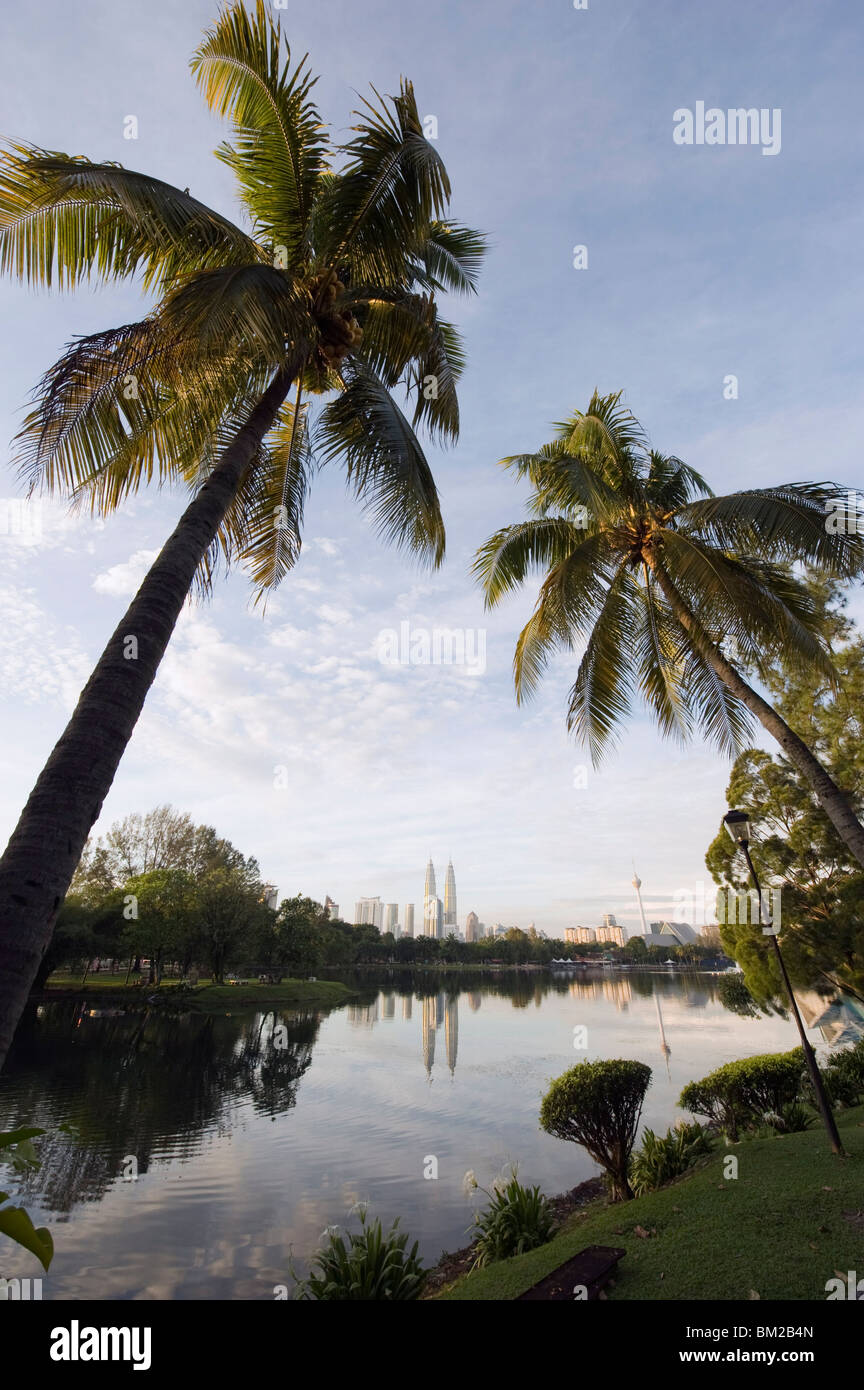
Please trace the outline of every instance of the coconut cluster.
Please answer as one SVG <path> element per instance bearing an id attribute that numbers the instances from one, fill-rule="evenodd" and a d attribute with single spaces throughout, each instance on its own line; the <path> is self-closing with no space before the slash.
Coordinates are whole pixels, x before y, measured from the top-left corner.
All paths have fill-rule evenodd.
<path id="1" fill-rule="evenodd" d="M 344 293 L 346 287 L 332 268 L 318 278 L 312 290 L 318 312 L 318 322 L 321 333 L 320 351 L 329 365 L 337 365 L 363 339 L 363 331 L 351 310 L 334 311 L 333 306 L 338 297 Z"/>

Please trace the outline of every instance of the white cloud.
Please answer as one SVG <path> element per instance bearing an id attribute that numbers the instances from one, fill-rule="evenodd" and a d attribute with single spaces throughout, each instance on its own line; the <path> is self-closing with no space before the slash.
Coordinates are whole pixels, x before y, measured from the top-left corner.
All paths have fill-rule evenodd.
<path id="1" fill-rule="evenodd" d="M 136 592 L 153 562 L 159 554 L 159 550 L 141 549 L 132 554 L 127 561 L 115 565 L 97 575 L 92 582 L 92 588 L 98 593 L 114 597 L 132 596 Z"/>

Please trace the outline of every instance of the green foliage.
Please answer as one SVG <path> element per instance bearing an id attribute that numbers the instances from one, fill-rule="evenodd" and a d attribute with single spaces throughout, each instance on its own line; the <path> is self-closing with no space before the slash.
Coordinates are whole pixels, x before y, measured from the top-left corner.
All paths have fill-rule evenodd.
<path id="1" fill-rule="evenodd" d="M 764 1117 L 767 1125 L 781 1133 L 788 1133 L 801 1132 L 810 1128 L 815 1124 L 816 1118 L 812 1111 L 798 1101 L 791 1101 L 784 1105 L 776 1113 L 768 1112 Z"/>
<path id="2" fill-rule="evenodd" d="M 632 1154 L 630 1170 L 630 1185 L 636 1197 L 656 1189 L 684 1173 L 698 1158 L 711 1151 L 711 1143 L 705 1128 L 697 1123 L 690 1124 L 681 1121 L 663 1137 L 657 1135 L 648 1127 L 643 1133 L 641 1147 Z"/>
<path id="3" fill-rule="evenodd" d="M 858 1095 L 864 1094 L 864 1038 L 860 1040 L 850 1047 L 830 1054 L 827 1060 L 827 1072 L 822 1075 L 845 1082 L 851 1094 Z"/>
<path id="4" fill-rule="evenodd" d="M 629 1159 L 644 1099 L 651 1077 L 651 1069 L 643 1063 L 622 1059 L 580 1063 L 553 1081 L 541 1103 L 540 1127 L 556 1137 L 580 1144 L 609 1174 L 611 1200 L 624 1200 L 632 1196 L 629 1180 Z"/>
<path id="5" fill-rule="evenodd" d="M 501 460 L 533 489 L 527 503 L 528 519 L 496 531 L 478 551 L 473 570 L 491 607 L 536 574 L 542 578 L 534 612 L 518 638 L 513 662 L 518 699 L 532 695 L 554 653 L 584 648 L 569 701 L 568 726 L 586 744 L 595 764 L 615 741 L 635 702 L 644 703 L 663 734 L 682 742 L 698 730 L 725 754 L 740 752 L 759 706 L 737 681 L 742 669 L 764 678 L 774 666 L 797 664 L 803 675 L 830 682 L 832 669 L 818 609 L 804 583 L 792 573 L 792 559 L 824 574 L 849 578 L 864 568 L 864 538 L 826 531 L 825 508 L 844 494 L 834 484 L 792 483 L 715 497 L 702 476 L 678 458 L 654 451 L 618 392 L 593 396 L 585 412 L 576 411 L 538 451 Z"/>
<path id="6" fill-rule="evenodd" d="M 29 1215 L 23 1208 L 12 1205 L 2 1205 L 10 1201 L 10 1194 L 0 1191 L 0 1234 L 4 1235 L 36 1256 L 46 1271 L 51 1263 L 54 1251 L 52 1236 L 47 1228 L 35 1228 Z M 32 1140 L 46 1133 L 40 1128 L 30 1127 L 0 1133 L 0 1162 L 8 1163 L 16 1174 L 25 1174 L 38 1168 L 39 1161 L 32 1144 Z"/>
<path id="7" fill-rule="evenodd" d="M 823 980 L 860 993 L 864 988 L 864 872 L 814 797 L 810 785 L 789 762 L 758 748 L 741 753 L 733 766 L 726 795 L 729 806 L 746 811 L 750 818 L 757 866 L 763 887 L 782 886 L 782 951 L 793 983 L 806 989 Z M 847 792 L 859 817 L 864 809 L 864 641 L 842 612 L 844 601 L 838 587 L 810 576 L 807 587 L 827 641 L 831 643 L 836 682 L 793 664 L 773 671 L 768 681 L 778 712 L 815 752 L 836 783 Z M 720 927 L 724 949 L 742 965 L 747 986 L 760 1003 L 785 998 L 772 947 L 757 926 L 728 921 Z M 705 857 L 713 878 L 723 891 L 749 889 L 746 867 L 722 824 Z"/>
<path id="8" fill-rule="evenodd" d="M 326 1244 L 312 1260 L 312 1271 L 306 1279 L 298 1282 L 297 1298 L 308 1301 L 408 1301 L 420 1299 L 428 1273 L 418 1257 L 418 1243 L 407 1249 L 408 1235 L 398 1232 L 398 1219 L 385 1233 L 379 1218 L 367 1223 L 366 1212 L 360 1212 L 361 1230 L 357 1233 L 348 1233 L 346 1238 L 339 1230 L 328 1231 Z"/>
<path id="9" fill-rule="evenodd" d="M 483 1188 L 490 1200 L 488 1206 L 475 1216 L 474 1224 L 476 1253 L 472 1268 L 480 1268 L 492 1262 L 518 1255 L 545 1243 L 550 1239 L 555 1225 L 554 1217 L 547 1199 L 537 1186 L 527 1188 L 519 1182 L 515 1168 L 506 1184 L 493 1187 L 491 1193 Z"/>
<path id="10" fill-rule="evenodd" d="M 730 973 L 721 977 L 717 983 L 717 995 L 724 1008 L 742 1017 L 759 1017 L 759 1009 L 742 976 L 735 973 Z"/>
<path id="11" fill-rule="evenodd" d="M 804 1061 L 802 1048 L 797 1048 L 782 1054 L 765 1054 L 728 1063 L 698 1081 L 691 1082 L 683 1089 L 678 1103 L 683 1109 L 705 1117 L 725 1131 L 733 1142 L 737 1141 L 740 1129 L 746 1125 L 760 1121 L 765 1114 L 780 1112 L 784 1105 L 797 1099 L 801 1090 L 801 1074 Z"/>

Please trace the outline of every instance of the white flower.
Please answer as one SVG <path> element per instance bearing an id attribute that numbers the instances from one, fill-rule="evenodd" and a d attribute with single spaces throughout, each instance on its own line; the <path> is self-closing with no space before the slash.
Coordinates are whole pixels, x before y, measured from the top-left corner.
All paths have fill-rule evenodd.
<path id="1" fill-rule="evenodd" d="M 469 1170 L 465 1173 L 462 1184 L 463 1190 L 467 1195 L 479 1185 L 473 1170 Z"/>

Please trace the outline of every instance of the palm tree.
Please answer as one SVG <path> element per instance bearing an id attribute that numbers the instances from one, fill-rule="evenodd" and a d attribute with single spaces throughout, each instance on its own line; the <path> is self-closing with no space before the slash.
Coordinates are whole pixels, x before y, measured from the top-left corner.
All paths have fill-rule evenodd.
<path id="1" fill-rule="evenodd" d="M 473 568 L 491 608 L 535 571 L 544 575 L 534 613 L 519 636 L 513 662 L 519 702 L 533 693 L 553 651 L 585 645 L 569 697 L 568 728 L 585 741 L 596 766 L 640 695 L 664 734 L 686 740 L 697 728 L 727 756 L 740 751 L 756 717 L 778 742 L 786 757 L 801 773 L 851 851 L 864 864 L 864 833 L 851 796 L 836 784 L 805 743 L 741 674 L 765 675 L 778 664 L 794 664 L 838 680 L 820 629 L 819 608 L 794 567 L 849 580 L 864 568 L 864 537 L 828 530 L 827 514 L 847 493 L 834 484 L 795 483 L 715 497 L 702 476 L 679 459 L 651 450 L 637 421 L 621 403 L 621 392 L 601 397 L 595 392 L 586 412 L 575 411 L 540 450 L 501 461 L 532 485 L 528 520 L 498 530 L 478 551 Z"/>
<path id="2" fill-rule="evenodd" d="M 0 266 L 33 283 L 73 286 L 96 275 L 110 280 L 139 273 L 158 301 L 143 321 L 77 339 L 43 379 L 20 437 L 21 464 L 32 488 L 61 492 L 103 514 L 112 511 L 144 481 L 184 483 L 191 500 L 102 654 L 57 745 L 36 783 L 0 864 L 0 1065 L 91 826 L 97 817 L 192 585 L 207 589 L 219 558 L 245 564 L 261 598 L 279 583 L 298 556 L 304 502 L 315 466 L 339 458 L 351 488 L 383 535 L 433 566 L 442 562 L 445 536 L 434 479 L 414 429 L 420 426 L 446 443 L 458 434 L 457 382 L 464 362 L 459 335 L 436 311 L 439 293 L 472 291 L 483 253 L 483 236 L 445 218 L 451 189 L 442 160 L 424 136 L 411 84 L 402 81 L 398 97 L 365 101 L 346 144 L 332 148 L 310 94 L 314 83 L 304 59 L 293 68 L 288 46 L 260 0 L 254 17 L 239 3 L 223 11 L 192 60 L 192 70 L 211 108 L 231 119 L 234 139 L 216 151 L 234 172 L 252 227 L 248 233 L 177 187 L 118 166 L 14 144 L 0 159 Z M 413 402 L 408 419 L 390 393 L 399 383 Z"/>

